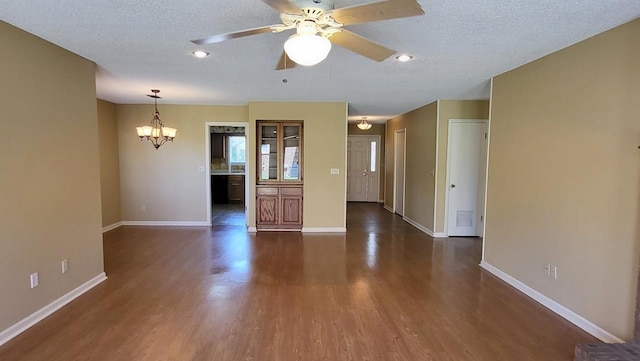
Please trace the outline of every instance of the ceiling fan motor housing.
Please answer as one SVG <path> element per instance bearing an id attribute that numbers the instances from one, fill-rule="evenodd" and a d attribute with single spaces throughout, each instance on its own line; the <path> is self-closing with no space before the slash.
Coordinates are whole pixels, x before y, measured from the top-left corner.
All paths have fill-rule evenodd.
<path id="1" fill-rule="evenodd" d="M 300 34 L 310 34 L 314 35 L 318 32 L 318 28 L 317 23 L 311 20 L 306 20 L 301 22 L 300 22 L 297 27 L 297 33 Z"/>
<path id="2" fill-rule="evenodd" d="M 313 10 L 321 10 L 324 12 L 326 12 L 334 9 L 333 1 L 329 0 L 291 0 L 291 3 L 300 8 L 306 13 Z"/>

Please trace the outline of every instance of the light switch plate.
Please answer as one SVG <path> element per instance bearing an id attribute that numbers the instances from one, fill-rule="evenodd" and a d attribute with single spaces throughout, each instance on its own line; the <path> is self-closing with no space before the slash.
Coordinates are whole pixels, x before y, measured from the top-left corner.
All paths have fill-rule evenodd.
<path id="1" fill-rule="evenodd" d="M 38 272 L 37 272 L 30 275 L 30 280 L 31 288 L 34 288 L 38 286 L 39 285 Z"/>
<path id="2" fill-rule="evenodd" d="M 330 174 L 335 175 L 340 174 L 339 169 L 337 168 L 331 168 L 330 170 Z"/>

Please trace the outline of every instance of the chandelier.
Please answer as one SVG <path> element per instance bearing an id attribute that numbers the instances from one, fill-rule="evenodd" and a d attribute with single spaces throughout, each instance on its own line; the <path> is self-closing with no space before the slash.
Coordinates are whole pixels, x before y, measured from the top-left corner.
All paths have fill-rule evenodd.
<path id="1" fill-rule="evenodd" d="M 154 95 L 146 95 L 154 99 L 155 111 L 151 121 L 151 125 L 136 127 L 138 136 L 140 137 L 141 141 L 146 140 L 152 143 L 156 150 L 168 141 L 174 142 L 173 141 L 176 135 L 177 129 L 175 128 L 165 127 L 159 116 L 160 114 L 157 105 L 157 99 L 161 99 L 157 94 L 161 91 L 153 88 L 151 91 Z"/>
<path id="2" fill-rule="evenodd" d="M 361 122 L 357 124 L 357 127 L 362 130 L 369 130 L 372 126 L 373 125 L 367 122 L 367 117 L 362 117 L 362 118 Z"/>

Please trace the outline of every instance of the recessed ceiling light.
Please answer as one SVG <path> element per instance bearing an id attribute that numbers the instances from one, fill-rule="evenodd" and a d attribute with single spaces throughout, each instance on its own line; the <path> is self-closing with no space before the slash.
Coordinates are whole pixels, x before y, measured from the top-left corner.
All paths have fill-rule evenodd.
<path id="1" fill-rule="evenodd" d="M 195 57 L 200 58 L 204 58 L 210 55 L 209 53 L 201 50 L 197 50 L 192 53 Z"/>
<path id="2" fill-rule="evenodd" d="M 412 59 L 413 59 L 413 57 L 409 55 L 404 54 L 396 57 L 397 60 L 401 62 L 406 62 Z"/>

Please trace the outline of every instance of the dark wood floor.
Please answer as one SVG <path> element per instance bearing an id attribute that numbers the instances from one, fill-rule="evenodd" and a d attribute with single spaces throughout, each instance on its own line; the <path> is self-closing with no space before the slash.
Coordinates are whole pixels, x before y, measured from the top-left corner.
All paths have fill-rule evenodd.
<path id="1" fill-rule="evenodd" d="M 105 264 L 108 280 L 0 348 L 0 360 L 234 360 L 292 360 L 340 360 L 539 361 L 572 360 L 573 345 L 593 338 L 479 268 L 482 242 L 478 239 L 456 238 L 435 241 L 376 204 L 348 204 L 348 233 L 329 235 L 303 235 L 294 232 L 249 234 L 240 226 L 217 226 L 209 228 L 122 227 L 104 234 Z"/>

